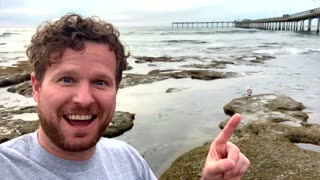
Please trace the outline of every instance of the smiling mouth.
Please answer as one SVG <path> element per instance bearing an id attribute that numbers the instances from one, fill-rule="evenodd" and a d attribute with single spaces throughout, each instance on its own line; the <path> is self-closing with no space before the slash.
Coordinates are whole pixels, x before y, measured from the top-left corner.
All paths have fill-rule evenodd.
<path id="1" fill-rule="evenodd" d="M 71 114 L 67 115 L 63 115 L 64 118 L 70 125 L 75 126 L 86 126 L 88 125 L 96 119 L 98 117 L 95 115 L 82 115 L 74 114 Z"/>

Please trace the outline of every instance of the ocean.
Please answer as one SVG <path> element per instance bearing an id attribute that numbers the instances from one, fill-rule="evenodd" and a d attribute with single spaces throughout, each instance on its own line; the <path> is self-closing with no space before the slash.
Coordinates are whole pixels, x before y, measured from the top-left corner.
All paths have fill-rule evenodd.
<path id="1" fill-rule="evenodd" d="M 126 111 L 136 114 L 133 129 L 116 138 L 127 142 L 136 148 L 141 153 L 157 176 L 160 176 L 173 160 L 183 153 L 202 144 L 208 140 L 212 140 L 220 131 L 218 124 L 229 117 L 223 113 L 223 106 L 233 99 L 244 95 L 247 87 L 252 87 L 253 94 L 272 93 L 286 95 L 302 103 L 306 106 L 305 112 L 310 116 L 308 122 L 320 124 L 320 36 L 315 33 L 307 33 L 284 31 L 269 31 L 250 29 L 226 28 L 200 29 L 173 29 L 169 27 L 136 27 L 132 28 L 119 28 L 121 34 L 120 39 L 125 43 L 131 54 L 128 64 L 134 68 L 124 73 L 132 73 L 145 74 L 154 69 L 197 69 L 188 67 L 182 65 L 206 63 L 213 61 L 231 61 L 235 64 L 228 64 L 226 68 L 210 69 L 208 70 L 236 72 L 240 73 L 238 77 L 207 81 L 191 79 L 169 79 L 149 84 L 142 84 L 118 90 L 117 110 Z M 31 28 L 7 29 L 1 28 L 0 33 L 0 66 L 10 66 L 18 61 L 26 60 L 25 50 L 35 29 Z M 5 107 L 34 105 L 32 98 L 28 98 L 7 92 L 5 88 L 0 88 L 0 105 Z M 173 62 L 135 63 L 136 56 L 143 56 L 154 57 L 165 56 L 175 59 L 184 59 L 183 61 Z M 262 63 L 244 63 L 261 56 L 270 56 L 275 57 Z M 19 118 L 31 119 L 36 118 L 35 114 L 20 115 Z M 167 88 L 176 88 L 180 91 L 166 93 Z"/>

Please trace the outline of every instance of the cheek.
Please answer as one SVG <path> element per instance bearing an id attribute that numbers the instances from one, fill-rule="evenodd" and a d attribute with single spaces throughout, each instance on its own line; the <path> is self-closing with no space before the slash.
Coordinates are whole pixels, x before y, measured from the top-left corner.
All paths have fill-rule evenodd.
<path id="1" fill-rule="evenodd" d="M 68 100 L 69 96 L 67 92 L 58 90 L 50 89 L 45 89 L 47 90 L 40 91 L 39 96 L 39 104 L 41 104 L 51 108 L 51 109 L 55 109 L 64 104 Z"/>
<path id="2" fill-rule="evenodd" d="M 98 96 L 100 98 L 98 98 L 101 106 L 108 111 L 113 111 L 115 110 L 116 100 L 116 94 L 108 94 L 106 95 L 107 94 Z"/>

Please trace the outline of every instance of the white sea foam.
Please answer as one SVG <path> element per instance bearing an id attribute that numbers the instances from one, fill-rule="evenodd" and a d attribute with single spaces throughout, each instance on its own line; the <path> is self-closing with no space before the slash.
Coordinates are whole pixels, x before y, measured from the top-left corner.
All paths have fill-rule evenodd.
<path id="1" fill-rule="evenodd" d="M 320 52 L 320 49 L 314 48 L 293 48 L 283 47 L 285 48 L 269 49 L 264 49 L 253 51 L 253 53 L 264 54 L 269 54 L 273 55 L 282 54 L 289 54 L 293 55 L 302 54 L 314 53 Z"/>
<path id="2" fill-rule="evenodd" d="M 269 54 L 273 55 L 280 54 L 301 54 L 307 51 L 305 50 L 303 50 L 295 48 L 282 48 L 278 49 L 279 48 L 275 49 L 264 49 L 253 51 L 253 53 L 264 54 Z"/>
<path id="3" fill-rule="evenodd" d="M 27 29 L 29 28 L 23 29 L 18 28 L 16 29 L 0 29 L 0 38 L 1 43 L 3 43 L 0 47 L 0 66 L 10 66 L 22 60 L 27 60 L 27 57 L 25 53 L 26 48 L 29 44 L 31 39 L 32 34 L 34 33 L 34 29 Z M 2 37 L 1 37 L 4 33 L 8 33 L 8 36 Z"/>
<path id="4" fill-rule="evenodd" d="M 5 107 L 20 107 L 36 105 L 36 102 L 32 99 L 34 98 L 27 98 L 24 96 L 20 95 L 16 93 L 11 93 L 7 91 L 7 88 L 0 88 L 0 105 L 4 106 Z"/>
<path id="5" fill-rule="evenodd" d="M 10 118 L 14 120 L 16 119 L 20 119 L 26 121 L 34 121 L 38 119 L 38 114 L 36 113 L 24 113 L 22 114 L 17 114 L 12 116 L 14 117 Z"/>

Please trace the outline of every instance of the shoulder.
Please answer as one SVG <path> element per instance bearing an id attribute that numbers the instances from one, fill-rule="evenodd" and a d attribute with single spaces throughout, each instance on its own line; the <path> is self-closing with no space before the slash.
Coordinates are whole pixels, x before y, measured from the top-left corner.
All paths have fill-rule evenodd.
<path id="1" fill-rule="evenodd" d="M 5 157 L 7 160 L 19 162 L 19 160 L 26 159 L 30 158 L 30 157 L 34 156 L 35 152 L 35 148 L 34 148 L 37 141 L 37 136 L 36 132 L 34 133 L 27 134 L 0 144 L 0 153 L 3 159 Z"/>
<path id="2" fill-rule="evenodd" d="M 37 137 L 36 136 L 36 134 L 32 135 L 33 134 L 27 134 L 0 144 L 0 167 L 2 175 L 2 176 L 7 178 L 8 179 L 24 179 L 26 178 L 24 173 L 22 173 L 22 169 L 27 167 L 31 167 L 30 164 L 26 163 L 31 156 L 33 155 L 30 153 L 34 151 L 30 148 L 32 148 L 33 136 Z"/>
<path id="3" fill-rule="evenodd" d="M 1 151 L 6 151 L 10 150 L 14 151 L 24 151 L 29 150 L 30 147 L 33 143 L 34 139 L 36 136 L 36 132 L 35 132 L 33 133 L 32 133 L 24 135 L 21 136 L 5 142 L 1 144 L 0 143 L 0 147 Z"/>

